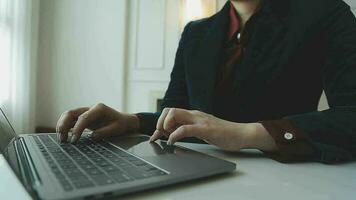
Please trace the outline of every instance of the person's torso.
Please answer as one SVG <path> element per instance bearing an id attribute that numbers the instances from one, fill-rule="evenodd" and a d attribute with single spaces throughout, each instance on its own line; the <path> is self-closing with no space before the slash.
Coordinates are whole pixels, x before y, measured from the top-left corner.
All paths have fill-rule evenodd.
<path id="1" fill-rule="evenodd" d="M 263 9 L 256 23 L 256 27 L 247 46 L 241 61 L 234 71 L 231 93 L 227 97 L 224 106 L 228 107 L 231 112 L 219 117 L 233 121 L 246 122 L 259 120 L 280 118 L 284 116 L 308 112 L 316 110 L 322 91 L 322 70 L 326 59 L 325 54 L 327 42 L 324 37 L 322 21 L 323 14 L 327 12 L 322 10 L 313 11 L 313 6 L 304 1 L 299 2 L 291 0 L 287 10 L 283 11 L 284 7 L 279 8 L 283 14 L 280 14 L 270 5 Z M 221 63 L 221 53 L 223 32 L 219 28 L 224 30 L 226 14 L 224 8 L 216 15 L 207 19 L 192 23 L 188 38 L 184 48 L 184 58 L 187 87 L 189 98 L 189 109 L 195 109 L 214 114 L 214 97 L 217 93 L 215 89 L 217 71 Z M 304 4 L 311 6 L 306 9 L 299 8 Z"/>

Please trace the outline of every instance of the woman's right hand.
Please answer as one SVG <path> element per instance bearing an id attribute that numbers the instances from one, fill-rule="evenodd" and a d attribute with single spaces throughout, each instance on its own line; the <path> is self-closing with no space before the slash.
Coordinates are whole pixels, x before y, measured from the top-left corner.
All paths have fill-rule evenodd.
<path id="1" fill-rule="evenodd" d="M 68 133 L 72 128 L 72 137 L 70 141 L 72 143 L 76 143 L 85 129 L 89 129 L 93 131 L 92 136 L 93 140 L 98 140 L 103 138 L 121 134 L 125 133 L 134 132 L 138 131 L 139 127 L 139 120 L 137 116 L 133 114 L 122 113 L 115 110 L 101 103 L 100 103 L 92 107 L 84 107 L 71 110 L 64 112 L 61 116 L 57 123 L 56 131 L 59 135 L 60 142 L 66 142 L 68 137 Z"/>

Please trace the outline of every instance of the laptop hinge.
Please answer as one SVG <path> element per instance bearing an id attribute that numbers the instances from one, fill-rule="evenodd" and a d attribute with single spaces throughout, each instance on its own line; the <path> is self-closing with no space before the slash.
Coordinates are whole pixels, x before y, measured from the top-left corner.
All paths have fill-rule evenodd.
<path id="1" fill-rule="evenodd" d="M 15 146 L 15 149 L 20 169 L 20 171 L 23 183 L 27 190 L 32 196 L 36 196 L 36 189 L 41 183 L 41 181 L 38 174 L 28 150 L 23 138 L 19 138 L 14 142 Z"/>

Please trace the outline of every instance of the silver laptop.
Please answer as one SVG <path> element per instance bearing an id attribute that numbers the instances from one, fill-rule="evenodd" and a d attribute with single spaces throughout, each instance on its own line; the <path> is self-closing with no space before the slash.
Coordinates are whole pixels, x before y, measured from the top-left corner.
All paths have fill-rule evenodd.
<path id="1" fill-rule="evenodd" d="M 86 133 L 75 146 L 69 143 L 59 144 L 55 133 L 43 134 L 31 134 L 17 135 L 1 109 L 0 110 L 0 149 L 5 158 L 17 176 L 31 196 L 36 199 L 91 199 L 112 197 L 186 181 L 234 171 L 237 166 L 233 163 L 216 158 L 185 148 L 177 146 L 168 146 L 164 140 L 157 143 L 149 143 L 149 136 L 138 135 L 118 137 L 96 142 L 91 141 L 90 136 Z"/>

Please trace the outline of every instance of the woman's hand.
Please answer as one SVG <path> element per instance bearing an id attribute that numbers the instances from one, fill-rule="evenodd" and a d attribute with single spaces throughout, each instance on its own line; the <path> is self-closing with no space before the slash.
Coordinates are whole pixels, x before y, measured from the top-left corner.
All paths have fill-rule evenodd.
<path id="1" fill-rule="evenodd" d="M 168 144 L 172 144 L 181 139 L 187 137 L 196 137 L 221 148 L 228 151 L 237 151 L 246 148 L 255 148 L 266 151 L 272 151 L 276 150 L 276 145 L 272 137 L 268 133 L 266 129 L 259 123 L 236 123 L 220 119 L 208 114 L 198 111 L 193 111 L 176 108 L 165 108 L 162 113 L 157 123 L 156 130 L 151 137 L 149 141 L 154 141 L 165 135 L 168 139 Z"/>
<path id="2" fill-rule="evenodd" d="M 137 131 L 139 127 L 139 121 L 136 115 L 131 114 L 121 113 L 101 103 L 100 103 L 90 108 L 86 107 L 80 108 L 64 112 L 61 116 L 57 123 L 56 131 L 59 135 L 59 138 L 61 142 L 67 141 L 68 133 L 71 128 L 73 128 L 72 131 L 73 135 L 70 142 L 75 143 L 80 137 L 83 131 L 87 128 L 93 130 L 92 137 L 95 140 L 102 139 L 100 138 L 109 137 L 118 134 Z"/>

